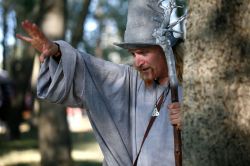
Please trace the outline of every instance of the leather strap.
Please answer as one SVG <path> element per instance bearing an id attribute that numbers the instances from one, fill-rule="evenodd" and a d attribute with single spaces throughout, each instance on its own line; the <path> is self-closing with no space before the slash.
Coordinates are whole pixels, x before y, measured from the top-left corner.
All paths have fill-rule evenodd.
<path id="1" fill-rule="evenodd" d="M 138 153 L 135 160 L 134 159 L 133 166 L 137 166 L 138 159 L 142 149 L 142 147 L 146 139 L 153 124 L 157 116 L 151 116 L 151 117 L 148 124 L 146 131 L 145 131 L 143 139 Z M 159 113 L 160 111 L 160 109 L 162 104 L 167 96 L 169 92 L 170 87 L 169 85 L 166 91 L 164 90 L 161 95 L 156 102 L 155 106 L 157 109 Z"/>

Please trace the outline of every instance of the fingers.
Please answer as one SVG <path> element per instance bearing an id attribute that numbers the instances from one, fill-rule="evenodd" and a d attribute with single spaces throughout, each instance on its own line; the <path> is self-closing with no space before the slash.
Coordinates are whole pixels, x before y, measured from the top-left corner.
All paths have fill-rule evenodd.
<path id="1" fill-rule="evenodd" d="M 44 39 L 45 37 L 45 36 L 41 31 L 37 25 L 27 20 L 26 20 L 22 22 L 22 25 L 23 29 L 27 32 L 30 37 L 35 38 L 39 38 Z"/>
<path id="2" fill-rule="evenodd" d="M 180 111 L 179 113 L 173 114 L 171 114 L 171 112 L 169 117 L 172 124 L 175 125 L 179 124 L 181 122 L 181 118 Z"/>
<path id="3" fill-rule="evenodd" d="M 29 37 L 18 34 L 16 34 L 16 37 L 22 40 L 30 43 L 34 48 L 40 52 L 41 52 L 41 54 L 39 58 L 40 62 L 44 62 L 45 58 L 51 55 L 53 55 L 57 53 L 58 51 L 58 47 L 54 43 L 49 40 L 39 28 L 37 25 L 27 20 L 26 20 L 21 23 L 21 24 L 26 33 L 30 36 Z"/>
<path id="4" fill-rule="evenodd" d="M 180 108 L 180 103 L 179 102 L 176 102 L 172 103 L 168 105 L 168 109 L 175 109 Z"/>
<path id="5" fill-rule="evenodd" d="M 20 35 L 21 34 L 16 34 L 16 37 L 20 39 L 29 43 L 33 42 L 32 41 L 32 38 Z"/>
<path id="6" fill-rule="evenodd" d="M 168 105 L 169 115 L 170 120 L 172 125 L 177 125 L 178 128 L 180 128 L 181 124 L 181 114 L 180 107 L 180 103 L 176 102 L 177 103 L 172 103 Z"/>
<path id="7" fill-rule="evenodd" d="M 33 37 L 36 36 L 35 30 L 36 32 L 36 28 L 35 24 L 34 24 L 27 20 L 26 20 L 22 22 L 22 26 L 25 31 L 29 34 L 29 36 Z"/>
<path id="8" fill-rule="evenodd" d="M 18 34 L 17 33 L 16 37 L 22 40 L 30 43 L 34 48 L 40 52 L 44 52 L 44 49 L 42 49 L 43 44 L 44 45 L 48 46 L 45 48 L 49 48 L 50 47 L 52 42 L 46 37 L 36 24 L 33 23 L 27 20 L 26 20 L 21 23 L 22 27 L 24 30 L 28 35 L 29 36 L 25 36 Z"/>

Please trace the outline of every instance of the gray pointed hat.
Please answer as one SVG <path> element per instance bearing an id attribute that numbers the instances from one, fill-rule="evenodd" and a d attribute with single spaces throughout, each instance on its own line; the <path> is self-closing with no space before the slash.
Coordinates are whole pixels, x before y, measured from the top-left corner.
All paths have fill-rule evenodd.
<path id="1" fill-rule="evenodd" d="M 156 39 L 152 35 L 155 29 L 159 27 L 161 23 L 160 21 L 162 16 L 158 12 L 163 12 L 161 8 L 157 5 L 157 0 L 129 0 L 128 5 L 128 11 L 126 28 L 124 36 L 124 42 L 120 43 L 113 43 L 116 45 L 123 48 L 128 49 L 142 47 L 146 47 L 152 45 L 159 45 L 157 44 L 156 43 Z M 154 9 L 156 10 L 152 10 L 152 8 Z M 174 40 L 174 38 L 170 40 Z"/>

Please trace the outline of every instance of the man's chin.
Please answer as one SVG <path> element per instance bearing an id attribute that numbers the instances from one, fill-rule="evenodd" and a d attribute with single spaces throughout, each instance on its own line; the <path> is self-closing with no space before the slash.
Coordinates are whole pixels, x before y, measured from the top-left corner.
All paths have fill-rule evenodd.
<path id="1" fill-rule="evenodd" d="M 152 85 L 154 81 L 154 80 L 155 79 L 144 76 L 141 74 L 141 78 L 143 79 L 146 86 L 147 87 L 152 86 Z"/>
<path id="2" fill-rule="evenodd" d="M 146 86 L 147 87 L 151 87 L 152 86 L 154 81 L 152 80 L 146 79 L 148 80 L 144 80 L 144 82 Z"/>

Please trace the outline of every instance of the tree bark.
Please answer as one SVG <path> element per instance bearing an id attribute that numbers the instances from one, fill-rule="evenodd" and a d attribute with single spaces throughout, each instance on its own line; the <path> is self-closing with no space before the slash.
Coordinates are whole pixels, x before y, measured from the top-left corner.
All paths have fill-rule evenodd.
<path id="1" fill-rule="evenodd" d="M 8 8 L 8 4 L 7 2 L 3 2 L 2 5 L 2 18 L 3 22 L 2 23 L 3 27 L 2 25 L 3 35 L 2 43 L 3 51 L 2 55 L 3 57 L 2 68 L 6 70 L 6 62 L 7 56 L 6 58 L 7 54 L 7 28 L 8 28 L 7 24 L 8 20 L 7 22 L 7 17 L 8 11 L 7 13 Z"/>
<path id="2" fill-rule="evenodd" d="M 71 144 L 69 128 L 67 122 L 66 114 L 66 110 L 65 106 L 63 106 L 46 102 L 40 102 L 41 108 L 40 107 L 39 124 L 39 134 L 38 132 L 39 140 L 39 145 L 41 156 L 41 166 L 68 166 L 72 165 L 71 150 Z M 41 21 L 40 25 L 41 25 L 43 32 L 52 40 L 64 39 L 65 29 L 65 24 L 66 18 L 65 14 L 66 0 L 43 0 L 41 6 L 43 17 L 40 17 Z"/>
<path id="3" fill-rule="evenodd" d="M 67 123 L 65 107 L 61 105 L 54 104 L 46 102 L 40 102 L 41 106 L 40 110 L 41 110 L 39 118 L 39 147 L 41 155 L 41 165 L 44 166 L 71 166 L 72 164 L 71 153 L 71 144 L 69 130 Z"/>
<path id="4" fill-rule="evenodd" d="M 73 32 L 72 38 L 72 42 L 71 42 L 73 47 L 77 48 L 77 44 L 81 41 L 82 41 L 83 37 L 84 26 L 87 15 L 89 10 L 89 5 L 90 7 L 91 0 L 84 0 L 82 3 L 82 9 L 77 19 L 76 20 L 76 26 L 74 31 Z"/>
<path id="5" fill-rule="evenodd" d="M 250 34 L 250 2 L 242 0 L 221 0 L 217 1 L 213 0 L 202 1 L 198 0 L 189 0 L 189 16 L 187 20 L 187 30 L 186 51 L 184 61 L 184 80 L 183 85 L 184 89 L 183 114 L 183 165 L 188 166 L 240 166 L 249 165 L 250 161 L 250 112 Z"/>

